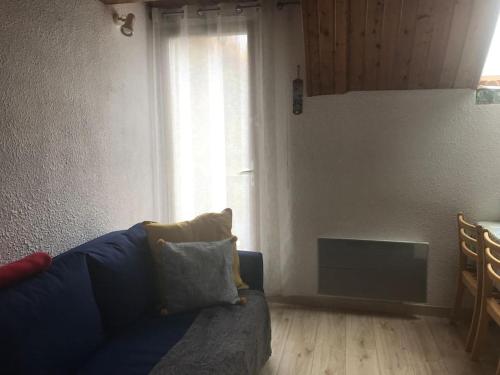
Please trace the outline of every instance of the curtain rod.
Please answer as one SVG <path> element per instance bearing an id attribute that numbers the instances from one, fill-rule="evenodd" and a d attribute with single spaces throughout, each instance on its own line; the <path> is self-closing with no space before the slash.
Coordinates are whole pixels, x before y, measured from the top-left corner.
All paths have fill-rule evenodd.
<path id="1" fill-rule="evenodd" d="M 261 4 L 259 3 L 260 4 L 246 5 L 236 5 L 235 10 L 237 14 L 243 13 L 244 9 L 251 8 L 260 8 Z M 200 16 L 207 12 L 218 11 L 222 10 L 222 8 L 218 7 L 214 7 L 212 8 L 199 8 L 196 13 Z M 179 15 L 184 14 L 184 10 L 180 9 L 181 10 L 163 11 L 162 14 L 167 15 Z"/>
<path id="2" fill-rule="evenodd" d="M 242 5 L 238 4 L 235 8 L 235 12 L 239 14 L 243 12 L 246 8 L 260 8 L 262 4 L 259 3 L 251 5 Z M 275 4 L 280 11 L 285 6 L 290 5 L 301 4 L 300 0 L 294 1 L 279 1 Z M 219 7 L 215 7 L 211 8 L 198 8 L 197 13 L 200 17 L 206 12 L 215 11 L 219 11 L 222 9 Z M 184 10 L 180 9 L 178 10 L 174 10 L 170 11 L 166 10 L 161 13 L 167 15 L 179 15 L 184 14 Z"/>

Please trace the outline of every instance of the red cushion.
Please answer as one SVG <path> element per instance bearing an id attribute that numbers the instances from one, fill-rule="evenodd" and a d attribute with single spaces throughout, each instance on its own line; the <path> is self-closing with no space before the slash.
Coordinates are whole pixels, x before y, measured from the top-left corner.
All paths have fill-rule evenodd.
<path id="1" fill-rule="evenodd" d="M 47 269 L 51 263 L 51 258 L 49 254 L 42 252 L 37 252 L 12 263 L 0 266 L 0 288 L 6 287 L 23 280 Z"/>

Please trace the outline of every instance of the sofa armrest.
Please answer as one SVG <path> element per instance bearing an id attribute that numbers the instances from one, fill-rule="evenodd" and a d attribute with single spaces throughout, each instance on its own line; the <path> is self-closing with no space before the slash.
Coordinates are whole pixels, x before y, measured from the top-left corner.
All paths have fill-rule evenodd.
<path id="1" fill-rule="evenodd" d="M 250 289 L 258 290 L 263 291 L 263 260 L 261 252 L 249 251 L 244 251 L 238 250 L 238 252 L 240 263 L 240 273 L 242 278 L 245 283 L 249 285 Z"/>

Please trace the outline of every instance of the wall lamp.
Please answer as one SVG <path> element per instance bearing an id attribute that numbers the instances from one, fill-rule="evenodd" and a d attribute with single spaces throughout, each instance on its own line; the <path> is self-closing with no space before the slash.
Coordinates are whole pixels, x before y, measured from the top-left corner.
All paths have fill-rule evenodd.
<path id="1" fill-rule="evenodd" d="M 135 17 L 133 13 L 130 13 L 125 16 L 120 16 L 116 13 L 113 14 L 113 19 L 115 23 L 119 25 L 121 22 L 121 26 L 120 29 L 122 34 L 128 37 L 132 36 L 134 31 L 133 28 Z"/>

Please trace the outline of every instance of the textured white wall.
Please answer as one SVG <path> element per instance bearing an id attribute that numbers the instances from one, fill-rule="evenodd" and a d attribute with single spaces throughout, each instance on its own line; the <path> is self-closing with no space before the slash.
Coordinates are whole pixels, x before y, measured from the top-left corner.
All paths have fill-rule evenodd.
<path id="1" fill-rule="evenodd" d="M 452 296 L 457 259 L 455 214 L 461 209 L 474 218 L 487 220 L 500 219 L 500 105 L 475 106 L 472 91 L 455 91 L 436 91 L 353 93 L 342 96 L 329 96 L 306 99 L 304 115 L 293 119 L 290 125 L 293 217 L 296 249 L 302 249 L 296 260 L 298 269 L 310 269 L 307 284 L 300 280 L 295 287 L 304 288 L 301 292 L 316 290 L 316 238 L 326 233 L 343 237 L 389 240 L 424 241 L 430 243 L 428 290 L 429 303 L 437 305 L 446 305 Z"/>
<path id="2" fill-rule="evenodd" d="M 290 100 L 287 118 L 290 183 L 292 193 L 293 257 L 287 275 L 289 282 L 285 289 L 286 293 L 315 294 L 317 289 L 317 237 L 326 234 L 357 238 L 392 240 L 423 241 L 430 243 L 428 287 L 428 303 L 435 305 L 449 305 L 454 289 L 457 256 L 455 216 L 459 209 L 477 219 L 500 220 L 500 105 L 475 105 L 473 90 L 428 90 L 416 91 L 357 92 L 344 95 L 305 98 L 303 115 L 293 116 Z M 292 8 L 280 15 L 288 20 L 285 45 L 289 46 L 287 78 L 277 83 L 291 88 L 291 81 L 295 76 L 295 65 L 303 61 L 302 35 L 300 31 L 300 19 Z M 278 72 L 279 80 L 286 73 Z"/>
<path id="3" fill-rule="evenodd" d="M 122 12 L 133 11 L 137 17 L 135 35 L 131 38 L 124 37 L 113 23 L 110 8 L 95 0 L 1 0 L 0 8 L 0 264 L 16 259 L 39 248 L 55 254 L 111 230 L 124 228 L 153 216 L 151 144 L 151 131 L 149 109 L 147 26 L 149 22 L 143 7 L 138 5 L 117 8 Z"/>
<path id="4" fill-rule="evenodd" d="M 57 0 L 42 2 L 23 0 L 2 0 L 0 9 L 0 263 L 15 259 L 36 249 L 44 249 L 54 254 L 108 231 L 125 227 L 154 215 L 150 120 L 148 100 L 147 18 L 141 6 L 119 7 L 122 12 L 133 10 L 137 18 L 134 38 L 124 38 L 111 21 L 110 9 L 95 0 Z M 429 302 L 436 305 L 448 305 L 453 291 L 456 261 L 455 213 L 460 209 L 479 219 L 500 219 L 500 105 L 475 106 L 472 91 L 362 92 L 305 99 L 303 115 L 293 116 L 290 108 L 283 108 L 289 115 L 279 118 L 287 125 L 294 257 L 287 272 L 285 293 L 314 294 L 316 290 L 316 238 L 324 233 L 360 238 L 426 241 L 430 243 Z M 276 24 L 285 25 L 288 55 L 281 57 L 276 75 L 278 90 L 289 90 L 297 62 L 304 64 L 300 20 L 294 9 L 288 9 Z"/>

